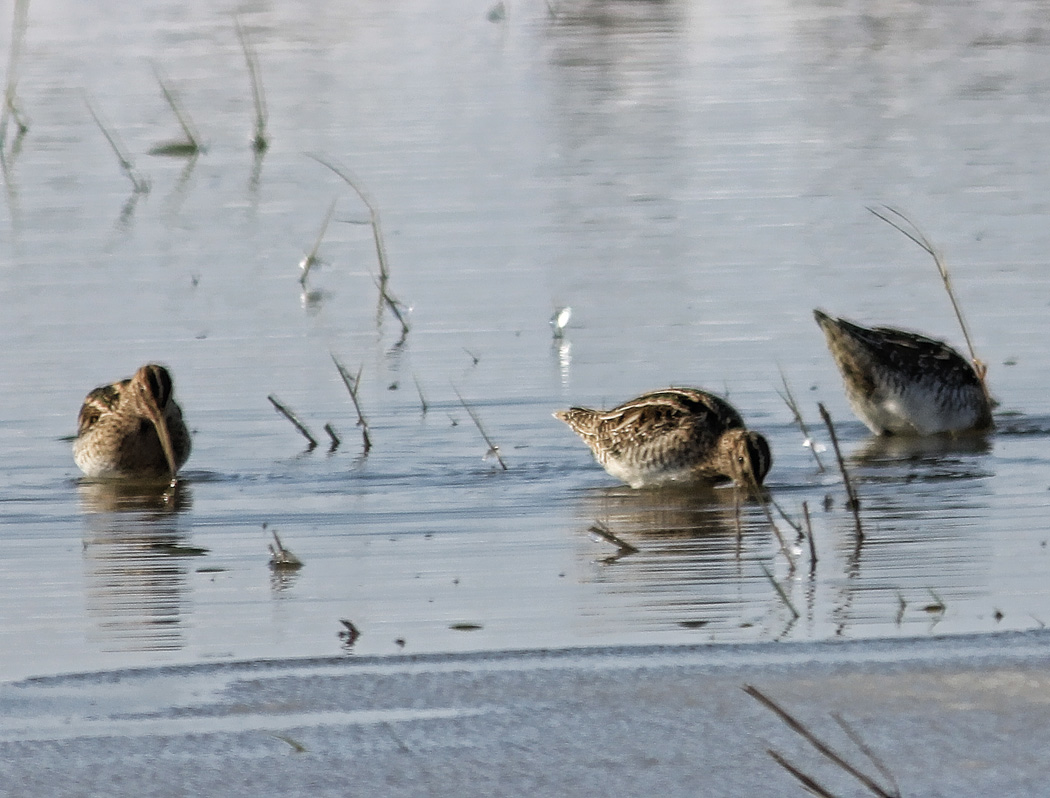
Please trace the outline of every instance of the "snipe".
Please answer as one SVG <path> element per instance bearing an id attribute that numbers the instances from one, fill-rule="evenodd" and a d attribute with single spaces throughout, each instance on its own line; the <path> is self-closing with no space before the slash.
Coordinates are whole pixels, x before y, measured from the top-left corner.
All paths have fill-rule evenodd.
<path id="1" fill-rule="evenodd" d="M 843 378 L 848 399 L 855 414 L 875 434 L 920 436 L 992 428 L 992 404 L 982 379 L 970 362 L 946 343 L 915 333 L 887 327 L 866 328 L 841 318 L 834 318 L 816 309 L 814 315 L 826 338 L 829 349 Z"/>
<path id="2" fill-rule="evenodd" d="M 701 389 L 673 387 L 645 394 L 610 410 L 595 410 L 581 407 L 555 412 L 554 416 L 569 425 L 584 441 L 607 472 L 635 488 L 674 482 L 704 481 L 713 483 L 732 480 L 745 487 L 761 485 L 772 463 L 770 447 L 761 434 L 747 430 L 739 413 L 726 401 Z"/>
<path id="3" fill-rule="evenodd" d="M 75 463 L 88 477 L 105 478 L 116 477 L 148 480 L 171 479 L 186 461 L 191 449 L 190 436 L 182 417 L 181 407 L 173 399 L 173 382 L 168 369 L 156 364 L 148 364 L 138 369 L 133 377 L 94 389 L 85 398 L 78 417 L 78 431 L 73 447 Z"/>

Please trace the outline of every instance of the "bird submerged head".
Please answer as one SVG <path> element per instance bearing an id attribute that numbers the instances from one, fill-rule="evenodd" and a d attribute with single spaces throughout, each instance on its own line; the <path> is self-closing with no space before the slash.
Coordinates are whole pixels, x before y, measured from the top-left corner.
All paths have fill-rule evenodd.
<path id="1" fill-rule="evenodd" d="M 721 441 L 721 447 L 726 457 L 726 474 L 742 487 L 761 486 L 772 464 L 772 456 L 770 447 L 765 437 L 759 433 L 742 429 L 732 429 L 723 434 Z"/>

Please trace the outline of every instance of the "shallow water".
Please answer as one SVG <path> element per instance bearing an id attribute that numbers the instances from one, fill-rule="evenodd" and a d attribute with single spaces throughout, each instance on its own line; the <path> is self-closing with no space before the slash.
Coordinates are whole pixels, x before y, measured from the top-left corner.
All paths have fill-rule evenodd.
<path id="1" fill-rule="evenodd" d="M 192 2 L 107 11 L 61 2 L 31 9 L 17 92 L 32 128 L 8 155 L 0 232 L 0 452 L 0 677 L 152 663 L 339 653 L 341 617 L 363 632 L 348 654 L 582 645 L 917 636 L 1030 628 L 1050 619 L 1047 441 L 1050 431 L 1050 377 L 1042 361 L 1050 287 L 1045 261 L 1050 154 L 1045 147 L 1050 35 L 1040 4 L 907 4 L 861 14 L 816 3 L 583 2 L 510 4 L 501 22 L 476 3 L 252 4 L 239 9 L 262 63 L 272 147 L 253 159 L 249 79 L 229 14 Z M 944 253 L 1000 405 L 999 430 L 984 441 L 881 449 L 851 415 L 811 310 L 815 306 L 862 321 L 911 327 L 962 344 L 930 257 L 864 209 L 885 202 L 909 212 Z M 809 505 L 819 563 L 778 517 L 800 566 L 791 573 L 759 504 L 737 506 L 731 488 L 698 493 L 634 491 L 615 484 L 550 411 L 573 404 L 608 405 L 666 384 L 698 385 L 726 394 L 775 450 L 770 493 L 794 520 Z M 79 481 L 68 442 L 83 395 L 153 359 L 170 365 L 195 445 L 176 497 L 130 496 Z M 830 450 L 821 473 L 783 401 L 782 368 L 819 443 L 827 444 L 815 403 L 830 408 L 861 493 L 865 542 L 859 547 Z M 376 257 L 365 208 L 345 183 L 305 153 L 339 161 L 367 190 L 380 211 L 394 292 L 410 307 L 408 336 L 377 306 Z M 157 86 L 150 61 L 161 67 L 209 145 L 195 161 L 146 155 L 179 129 Z M 86 90 L 153 187 L 137 198 L 83 104 Z M 357 372 L 374 445 L 366 458 L 332 354 Z M 274 575 L 267 566 L 271 530 L 307 564 L 297 573 Z M 324 443 L 312 451 L 266 399 L 272 392 L 298 412 Z M 334 198 L 337 208 L 304 293 L 297 270 Z M 501 471 L 454 391 L 474 407 L 509 467 Z M 598 523 L 642 550 L 624 558 L 587 530 Z M 553 340 L 547 320 L 563 304 L 574 308 L 564 339 Z M 326 421 L 343 437 L 327 452 Z M 796 621 L 763 567 L 801 614 Z"/>

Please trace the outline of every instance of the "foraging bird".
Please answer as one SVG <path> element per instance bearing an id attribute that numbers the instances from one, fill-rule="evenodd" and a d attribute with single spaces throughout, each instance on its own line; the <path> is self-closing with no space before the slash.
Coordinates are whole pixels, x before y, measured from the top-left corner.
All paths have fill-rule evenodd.
<path id="1" fill-rule="evenodd" d="M 725 400 L 699 389 L 673 387 L 645 394 L 608 411 L 576 407 L 554 413 L 555 417 L 569 425 L 591 449 L 595 457 L 608 473 L 635 488 L 679 481 L 698 481 L 717 482 L 732 480 L 742 486 L 761 485 L 772 463 L 770 447 L 761 434 L 747 430 L 739 413 Z"/>
<path id="2" fill-rule="evenodd" d="M 75 463 L 89 477 L 113 477 L 147 479 L 172 479 L 189 456 L 191 445 L 189 433 L 183 421 L 181 409 L 174 400 L 172 377 L 165 367 L 155 364 L 144 365 L 129 379 L 96 388 L 87 395 L 79 413 L 77 434 L 73 447 Z"/>
<path id="3" fill-rule="evenodd" d="M 875 434 L 920 436 L 992 428 L 992 404 L 981 374 L 971 363 L 946 343 L 914 333 L 888 327 L 866 328 L 843 319 L 835 319 L 816 309 L 814 315 L 826 338 L 829 349 L 842 375 L 850 405 L 856 415 Z"/>

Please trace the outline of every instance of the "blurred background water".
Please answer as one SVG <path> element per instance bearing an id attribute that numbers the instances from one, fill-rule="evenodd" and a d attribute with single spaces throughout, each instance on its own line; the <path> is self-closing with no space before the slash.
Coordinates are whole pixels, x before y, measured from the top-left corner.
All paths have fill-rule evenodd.
<path id="1" fill-rule="evenodd" d="M 1031 628 L 1050 620 L 1047 537 L 1050 382 L 1043 351 L 1048 329 L 1050 23 L 1038 1 L 834 4 L 797 0 L 469 2 L 327 3 L 253 0 L 221 8 L 194 0 L 100 7 L 58 0 L 30 5 L 16 88 L 30 130 L 6 145 L 0 236 L 0 676 L 229 658 L 653 643 L 893 637 Z M 880 446 L 852 416 L 811 309 L 963 342 L 930 257 L 865 210 L 884 203 L 905 210 L 942 250 L 1001 406 L 997 433 L 978 443 Z M 758 503 L 737 508 L 733 489 L 694 492 L 632 491 L 606 475 L 551 411 L 571 404 L 610 405 L 667 384 L 698 385 L 726 395 L 775 449 L 769 491 L 793 519 L 810 507 L 819 563 L 778 516 L 801 564 L 791 573 Z M 166 502 L 81 482 L 68 443 L 83 395 L 151 360 L 169 364 L 195 445 L 178 495 Z M 815 404 L 829 406 L 858 484 L 867 539 L 858 547 L 830 450 L 821 473 L 780 395 L 782 369 L 819 444 L 828 443 Z M 341 163 L 366 190 L 380 212 L 394 292 L 407 305 L 408 334 L 377 304 L 377 263 L 367 210 L 346 183 L 307 154 Z M 194 159 L 148 155 L 180 132 L 153 69 L 161 69 L 208 146 Z M 253 98 L 233 14 L 254 42 L 265 87 L 271 147 L 252 153 Z M 123 141 L 152 190 L 136 196 L 85 105 L 85 95 Z M 366 457 L 332 354 L 356 373 L 374 445 Z M 266 399 L 273 392 L 318 434 L 331 422 L 343 444 L 311 450 Z M 271 530 L 306 564 L 299 572 L 274 575 L 267 566 Z M 336 209 L 304 291 L 298 271 L 333 200 Z M 509 468 L 501 471 L 454 391 L 474 407 Z M 598 523 L 641 549 L 624 558 L 587 530 Z M 563 339 L 553 340 L 548 320 L 558 306 L 573 307 Z M 363 632 L 351 648 L 337 638 L 344 617 Z M 796 620 L 762 568 L 767 568 L 802 616 Z"/>

